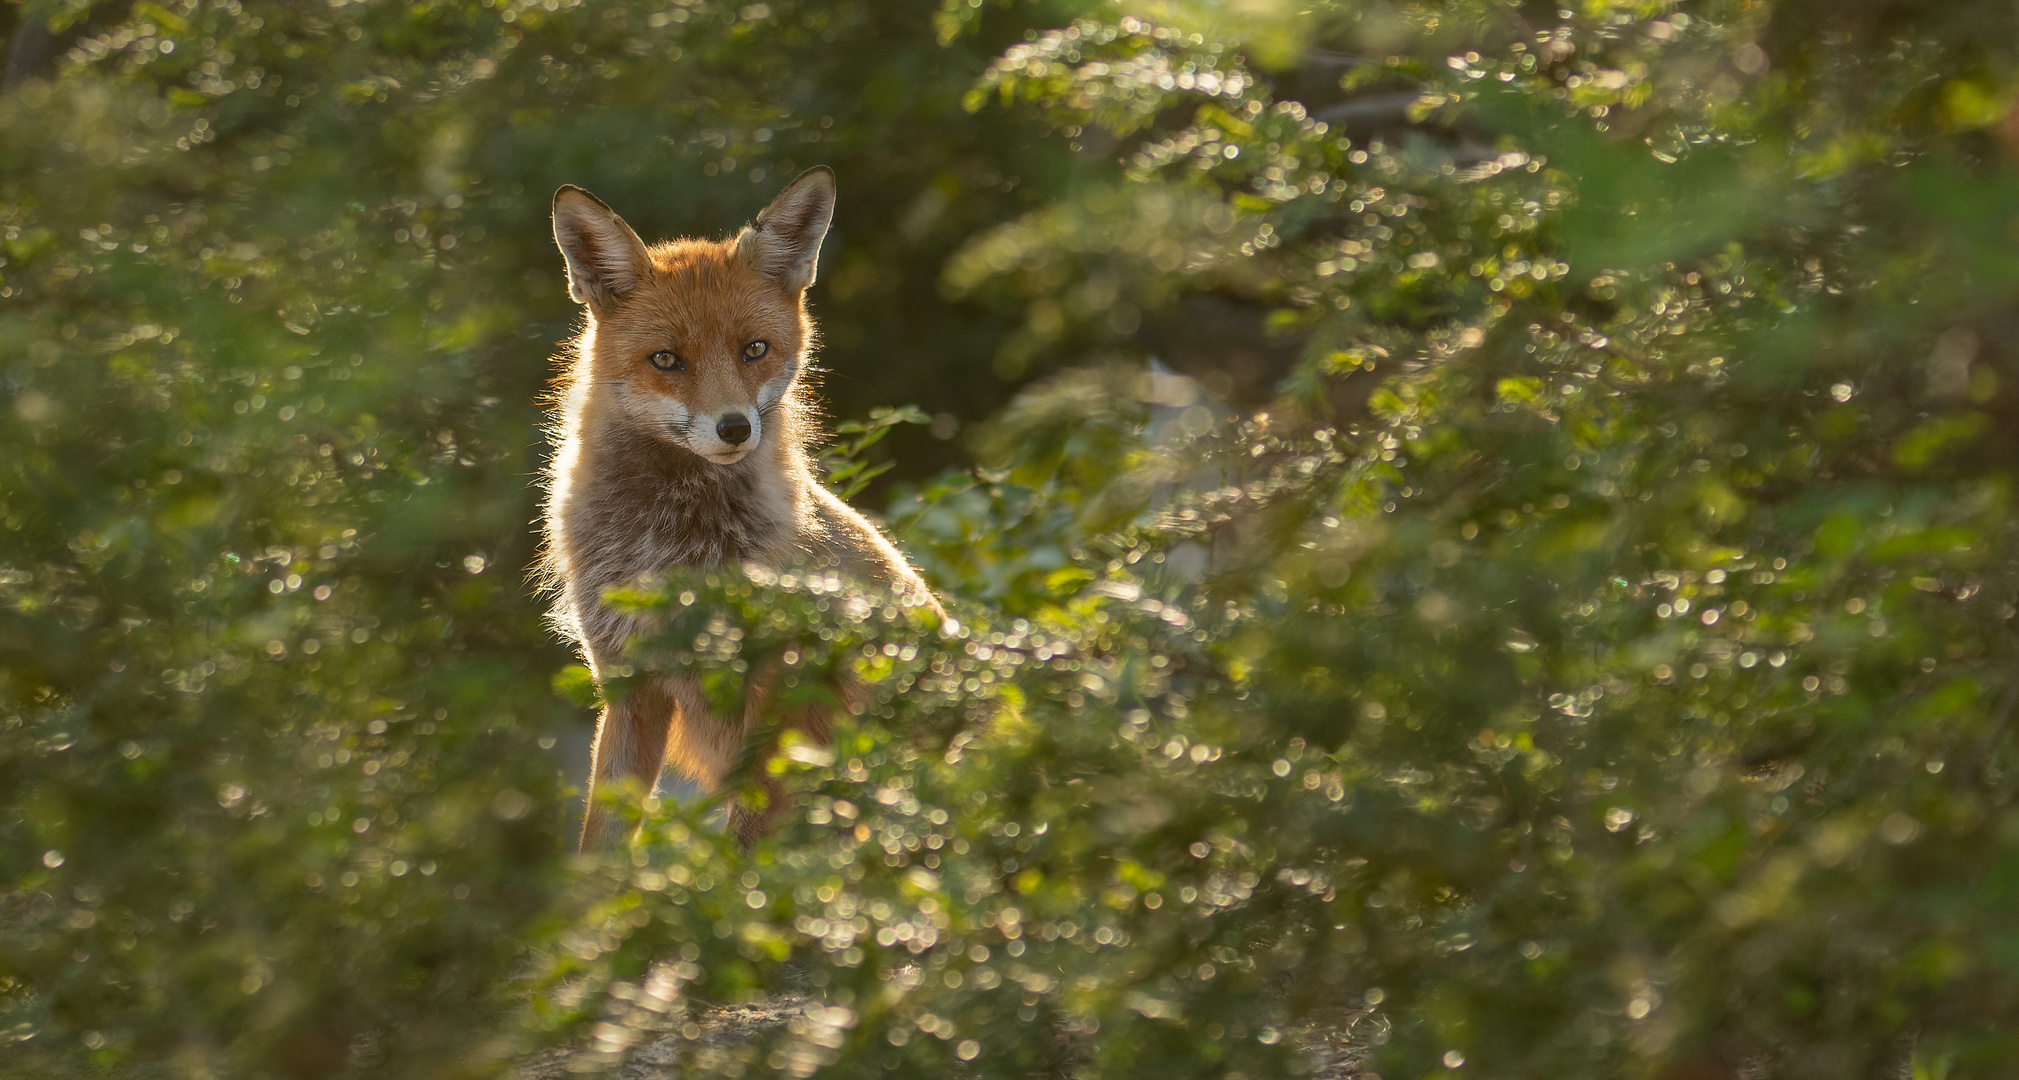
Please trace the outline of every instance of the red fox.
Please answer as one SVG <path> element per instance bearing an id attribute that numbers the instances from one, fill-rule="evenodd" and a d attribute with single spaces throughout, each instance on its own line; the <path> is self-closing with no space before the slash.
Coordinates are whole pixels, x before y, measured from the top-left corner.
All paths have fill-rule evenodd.
<path id="1" fill-rule="evenodd" d="M 731 240 L 680 239 L 647 247 L 614 210 L 579 187 L 562 186 L 553 199 L 553 231 L 565 260 L 570 296 L 586 308 L 585 326 L 563 354 L 549 435 L 557 448 L 547 475 L 543 578 L 556 597 L 551 618 L 582 650 L 600 685 L 625 664 L 625 642 L 650 627 L 603 604 L 602 591 L 675 566 L 699 569 L 742 562 L 773 566 L 804 558 L 835 565 L 854 583 L 945 614 L 920 576 L 879 529 L 817 482 L 806 446 L 816 432 L 815 404 L 801 374 L 816 341 L 804 300 L 837 197 L 832 171 L 822 165 L 803 173 Z M 714 717 L 695 678 L 680 672 L 647 672 L 628 696 L 606 704 L 597 725 L 582 850 L 623 840 L 597 789 L 630 777 L 650 792 L 668 758 L 704 787 L 715 788 L 741 749 L 753 717 Z M 767 807 L 733 806 L 732 827 L 746 845 L 763 833 L 779 802 L 774 791 Z M 825 717 L 803 722 L 824 739 Z"/>

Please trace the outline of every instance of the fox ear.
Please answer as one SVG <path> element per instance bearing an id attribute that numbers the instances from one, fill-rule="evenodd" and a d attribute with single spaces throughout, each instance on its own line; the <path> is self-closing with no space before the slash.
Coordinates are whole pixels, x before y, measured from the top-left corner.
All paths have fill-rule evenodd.
<path id="1" fill-rule="evenodd" d="M 614 298 L 635 288 L 651 270 L 645 246 L 628 224 L 598 198 L 575 186 L 565 185 L 556 192 L 553 205 L 553 232 L 568 269 L 570 297 L 598 311 L 608 306 Z"/>
<path id="2" fill-rule="evenodd" d="M 813 283 L 820 246 L 831 221 L 836 197 L 834 174 L 827 166 L 814 166 L 792 181 L 737 238 L 737 253 L 761 273 L 779 283 L 789 293 L 801 292 Z"/>

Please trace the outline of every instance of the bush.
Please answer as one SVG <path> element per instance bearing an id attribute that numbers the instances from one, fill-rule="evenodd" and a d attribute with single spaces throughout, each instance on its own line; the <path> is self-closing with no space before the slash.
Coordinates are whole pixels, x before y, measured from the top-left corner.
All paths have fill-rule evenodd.
<path id="1" fill-rule="evenodd" d="M 0 928 L 7 1030 L 43 1060 L 165 1061 L 237 1075 L 481 1071 L 524 1045 L 584 1034 L 590 1067 L 711 1002 L 804 989 L 816 1007 L 747 1045 L 689 1044 L 681 1067 L 696 1075 L 1289 1075 L 1350 1029 L 1382 1075 L 1998 1074 L 2011 1054 L 2013 818 L 2009 414 L 2011 13 L 1980 4 L 1945 8 L 1344 2 L 1295 13 L 1174 4 L 1155 19 L 1103 9 L 752 5 L 167 10 L 146 5 L 85 37 L 57 79 L 0 98 L 0 131 L 48 155 L 3 163 L 7 390 L 0 838 L 14 878 Z M 781 756 L 748 760 L 804 794 L 780 835 L 742 853 L 694 806 L 648 802 L 637 846 L 581 862 L 561 858 L 564 778 L 546 750 L 581 714 L 531 598 L 497 571 L 527 563 L 533 341 L 562 336 L 534 166 L 569 160 L 638 186 L 692 146 L 716 168 L 786 172 L 790 131 L 900 177 L 948 164 L 893 233 L 844 233 L 829 273 L 837 370 L 894 324 L 892 382 L 918 374 L 926 409 L 990 415 L 973 473 L 931 474 L 884 413 L 846 449 L 901 459 L 888 518 L 955 611 L 942 627 L 859 600 L 809 568 L 722 568 L 612 598 L 667 613 L 645 657 L 700 668 L 725 703 L 774 676 L 789 698 L 868 693 L 829 749 L 780 735 Z M 595 153 L 638 116 L 670 135 L 634 164 Z M 931 260 L 937 299 L 881 266 Z"/>

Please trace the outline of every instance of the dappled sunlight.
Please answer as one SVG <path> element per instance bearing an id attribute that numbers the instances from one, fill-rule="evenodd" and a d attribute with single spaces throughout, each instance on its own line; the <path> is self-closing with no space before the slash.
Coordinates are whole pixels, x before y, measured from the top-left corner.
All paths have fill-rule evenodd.
<path id="1" fill-rule="evenodd" d="M 1978 3 L 1886 15 L 1809 3 L 1063 3 L 570 0 L 282 6 L 251 2 L 5 8 L 0 177 L 0 1045 L 35 1076 L 1225 1077 L 2001 1075 L 2013 1053 L 2014 675 L 2012 290 L 2017 287 L 2013 13 Z M 721 235 L 803 168 L 833 165 L 840 198 L 809 305 L 821 328 L 822 479 L 880 520 L 946 603 L 945 619 L 867 592 L 818 561 L 653 573 L 604 597 L 648 629 L 598 684 L 553 635 L 532 582 L 545 401 L 575 314 L 547 215 L 555 186 L 582 183 L 624 205 L 646 235 Z M 593 707 L 669 671 L 690 673 L 714 710 L 757 720 L 722 788 L 612 783 L 599 800 L 636 839 L 572 856 Z M 723 822 L 737 800 L 775 825 L 747 849 Z"/>

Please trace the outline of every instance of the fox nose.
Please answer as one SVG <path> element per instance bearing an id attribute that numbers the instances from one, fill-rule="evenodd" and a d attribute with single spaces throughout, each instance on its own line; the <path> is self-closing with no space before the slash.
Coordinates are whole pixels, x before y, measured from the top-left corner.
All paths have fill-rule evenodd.
<path id="1" fill-rule="evenodd" d="M 718 436 L 722 441 L 731 445 L 740 445 L 748 439 L 751 433 L 751 425 L 747 417 L 741 413 L 728 413 L 720 418 L 716 429 Z"/>

